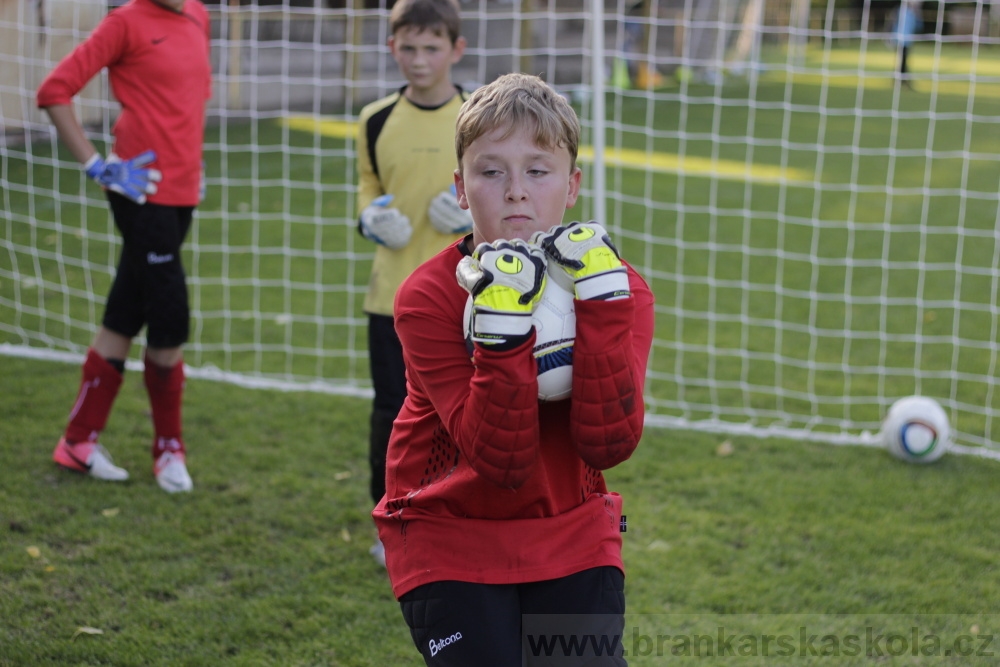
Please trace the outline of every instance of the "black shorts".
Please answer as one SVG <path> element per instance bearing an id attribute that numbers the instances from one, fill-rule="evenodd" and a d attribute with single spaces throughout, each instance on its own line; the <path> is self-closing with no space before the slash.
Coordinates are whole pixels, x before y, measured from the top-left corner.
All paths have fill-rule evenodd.
<path id="1" fill-rule="evenodd" d="M 147 346 L 160 349 L 180 347 L 189 338 L 190 312 L 185 273 L 181 261 L 181 246 L 188 232 L 193 217 L 193 207 L 173 207 L 148 203 L 141 205 L 113 192 L 107 192 L 116 226 L 124 239 L 116 274 L 108 296 L 102 324 L 108 329 L 132 339 L 146 325 Z"/>
<path id="2" fill-rule="evenodd" d="M 449 581 L 434 582 L 419 587 L 400 597 L 400 605 L 414 642 L 429 667 L 514 667 L 547 665 L 621 667 L 626 665 L 621 641 L 624 630 L 624 574 L 616 567 L 598 567 L 553 580 L 518 584 L 496 585 Z"/>

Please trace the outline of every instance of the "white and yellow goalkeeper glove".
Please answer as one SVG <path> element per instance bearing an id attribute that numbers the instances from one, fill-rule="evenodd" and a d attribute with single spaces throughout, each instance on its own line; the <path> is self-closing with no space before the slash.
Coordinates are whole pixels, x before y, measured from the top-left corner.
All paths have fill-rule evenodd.
<path id="1" fill-rule="evenodd" d="M 536 232 L 530 241 L 542 247 L 549 261 L 558 265 L 573 281 L 576 298 L 580 300 L 610 300 L 630 297 L 630 289 L 627 271 L 621 260 L 618 252 L 604 228 L 596 222 L 573 222 L 565 226 L 554 226 L 547 232 Z"/>
<path id="2" fill-rule="evenodd" d="M 359 227 L 362 234 L 365 238 L 392 249 L 399 249 L 405 247 L 408 243 L 412 234 L 412 228 L 409 218 L 401 213 L 398 209 L 388 207 L 394 196 L 390 194 L 385 194 L 374 199 L 371 204 L 362 211 L 359 221 Z"/>
<path id="3" fill-rule="evenodd" d="M 546 262 L 543 250 L 518 239 L 513 241 L 499 240 L 493 243 L 481 243 L 471 256 L 462 258 L 455 271 L 459 285 L 469 292 L 473 300 L 472 340 L 476 343 L 492 346 L 516 347 L 525 341 L 531 333 L 533 311 L 541 297 L 546 278 Z"/>
<path id="4" fill-rule="evenodd" d="M 445 190 L 433 198 L 428 210 L 428 215 L 433 227 L 438 231 L 444 234 L 465 234 L 471 231 L 473 226 L 473 220 L 470 212 L 460 207 L 457 198 L 456 188 L 453 184 L 449 190 Z"/>

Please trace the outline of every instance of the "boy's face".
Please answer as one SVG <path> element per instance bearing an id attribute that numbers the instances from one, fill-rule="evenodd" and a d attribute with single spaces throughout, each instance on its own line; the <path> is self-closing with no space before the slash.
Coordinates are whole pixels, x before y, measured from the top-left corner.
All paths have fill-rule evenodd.
<path id="1" fill-rule="evenodd" d="M 459 37 L 453 46 L 445 31 L 440 35 L 429 29 L 422 29 L 412 26 L 399 28 L 388 40 L 390 50 L 411 90 L 418 93 L 438 90 L 444 88 L 451 89 L 450 67 L 461 59 L 464 52 L 465 42 L 464 38 Z"/>
<path id="2" fill-rule="evenodd" d="M 536 144 L 532 132 L 526 129 L 517 130 L 507 138 L 501 139 L 504 133 L 502 128 L 474 140 L 465 150 L 461 169 L 454 172 L 459 205 L 470 211 L 474 220 L 473 240 L 475 245 L 500 239 L 529 239 L 535 231 L 545 231 L 561 222 L 565 211 L 575 204 L 580 189 L 581 173 L 580 168 L 572 167 L 569 151 L 565 148 L 546 149 Z"/>

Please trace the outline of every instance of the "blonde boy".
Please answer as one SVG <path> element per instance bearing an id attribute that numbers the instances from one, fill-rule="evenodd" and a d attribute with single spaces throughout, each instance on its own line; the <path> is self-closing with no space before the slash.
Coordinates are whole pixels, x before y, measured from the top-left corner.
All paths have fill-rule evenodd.
<path id="1" fill-rule="evenodd" d="M 642 278 L 620 260 L 605 231 L 597 223 L 560 223 L 579 195 L 581 174 L 576 164 L 580 124 L 568 103 L 537 77 L 511 73 L 472 93 L 457 120 L 455 181 L 459 205 L 473 213 L 473 232 L 424 263 L 402 284 L 395 301 L 396 324 L 408 373 L 408 394 L 394 426 L 388 452 L 386 494 L 373 513 L 385 549 L 391 583 L 416 646 L 428 665 L 516 665 L 537 663 L 529 642 L 522 643 L 522 622 L 535 615 L 556 619 L 560 629 L 614 638 L 624 624 L 624 579 L 620 538 L 621 497 L 607 489 L 602 471 L 629 458 L 642 433 L 644 373 L 653 335 L 653 298 Z M 562 271 L 575 286 L 577 323 L 571 399 L 551 403 L 539 402 L 530 313 L 551 269 Z M 464 331 L 463 313 L 471 295 L 474 313 L 471 358 Z M 619 646 L 599 664 L 625 665 Z"/>

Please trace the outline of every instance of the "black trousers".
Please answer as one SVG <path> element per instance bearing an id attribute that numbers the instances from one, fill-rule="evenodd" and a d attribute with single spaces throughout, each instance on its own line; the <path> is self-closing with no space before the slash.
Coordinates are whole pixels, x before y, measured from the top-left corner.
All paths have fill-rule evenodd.
<path id="1" fill-rule="evenodd" d="M 525 666 L 622 667 L 626 665 L 621 640 L 624 629 L 624 574 L 616 567 L 598 567 L 549 581 L 501 585 L 448 581 L 435 582 L 418 587 L 400 598 L 401 609 L 416 646 L 429 667 L 520 667 Z"/>
<path id="2" fill-rule="evenodd" d="M 394 328 L 394 321 L 391 316 L 368 314 L 368 342 L 370 371 L 374 392 L 372 411 L 370 416 L 369 465 L 371 473 L 370 492 L 373 501 L 376 505 L 385 493 L 385 478 L 386 456 L 393 423 L 401 408 L 406 396 L 405 368 L 401 344 Z"/>

